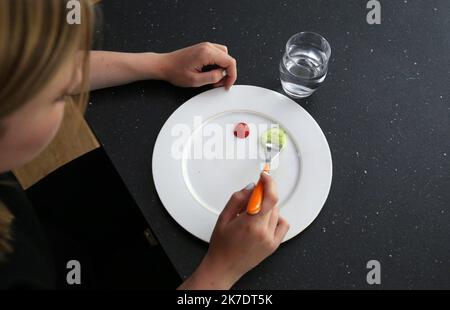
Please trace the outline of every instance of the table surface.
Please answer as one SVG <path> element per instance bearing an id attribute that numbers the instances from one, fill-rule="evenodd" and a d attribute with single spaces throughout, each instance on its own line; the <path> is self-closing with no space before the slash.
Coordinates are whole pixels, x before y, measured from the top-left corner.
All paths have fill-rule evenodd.
<path id="1" fill-rule="evenodd" d="M 145 51 L 166 52 L 203 41 L 219 42 L 228 46 L 230 52 L 238 61 L 238 84 L 250 84 L 282 92 L 278 76 L 278 65 L 287 39 L 294 33 L 307 30 L 320 33 L 328 39 L 333 50 L 326 82 L 312 97 L 298 101 L 317 121 L 327 137 L 333 157 L 334 173 L 332 188 L 324 208 L 314 223 L 300 235 L 282 246 L 276 253 L 240 280 L 235 288 L 280 289 L 323 288 L 374 288 L 366 283 L 366 263 L 373 259 L 380 261 L 382 282 L 379 288 L 450 288 L 450 166 L 450 35 L 450 2 L 446 0 L 409 1 L 401 0 L 382 1 L 382 25 L 368 25 L 366 21 L 366 0 L 333 1 L 305 0 L 280 1 L 258 0 L 222 1 L 176 1 L 109 0 L 102 4 L 103 11 L 100 43 L 105 50 L 140 52 Z M 151 167 L 152 152 L 158 132 L 174 110 L 186 100 L 209 88 L 191 89 L 176 88 L 164 82 L 146 81 L 93 93 L 87 115 L 89 122 L 178 272 L 185 278 L 193 271 L 205 253 L 207 246 L 182 229 L 167 213 L 159 200 L 153 183 Z"/>

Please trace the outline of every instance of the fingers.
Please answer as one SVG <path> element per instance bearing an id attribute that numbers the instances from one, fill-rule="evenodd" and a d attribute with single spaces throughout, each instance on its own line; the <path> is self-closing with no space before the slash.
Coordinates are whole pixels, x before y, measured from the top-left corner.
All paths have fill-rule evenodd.
<path id="1" fill-rule="evenodd" d="M 197 77 L 196 83 L 200 86 L 208 84 L 214 84 L 218 83 L 223 79 L 226 74 L 226 71 L 222 69 L 214 69 L 216 70 L 206 71 L 208 72 L 199 73 Z"/>
<path id="2" fill-rule="evenodd" d="M 224 71 L 224 75 L 222 79 L 218 82 L 213 84 L 212 86 L 215 88 L 225 86 L 226 82 L 226 77 L 227 73 L 228 72 Z M 224 45 L 216 43 L 212 43 L 212 45 L 222 51 L 228 54 L 228 47 L 227 47 Z"/>
<path id="3" fill-rule="evenodd" d="M 220 215 L 218 222 L 224 224 L 235 218 L 237 214 L 243 212 L 245 209 L 248 201 L 250 197 L 252 191 L 254 187 L 254 183 L 251 183 L 243 189 L 237 192 L 233 193 L 233 194 Z"/>
<path id="4" fill-rule="evenodd" d="M 270 218 L 268 227 L 268 231 L 273 237 L 273 243 L 277 248 L 280 244 L 284 239 L 289 229 L 289 225 L 287 221 L 283 218 L 279 216 L 279 209 L 276 205 L 270 212 Z"/>
<path id="5" fill-rule="evenodd" d="M 224 78 L 223 80 L 219 81 L 219 82 L 212 85 L 215 89 L 216 88 L 224 86 L 226 81 L 225 80 Z"/>
<path id="6" fill-rule="evenodd" d="M 225 72 L 224 76 L 219 82 L 215 83 L 213 83 L 212 87 L 216 88 L 220 87 L 225 86 L 227 78 L 225 77 L 226 75 L 226 71 L 223 72 Z M 228 54 L 228 50 L 227 46 L 215 43 L 212 43 L 214 46 L 215 47 L 224 52 Z"/>
<path id="7" fill-rule="evenodd" d="M 205 57 L 204 61 L 204 65 L 215 64 L 225 69 L 226 71 L 225 86 L 228 90 L 234 84 L 237 78 L 237 67 L 236 60 L 223 50 L 224 48 L 220 48 L 213 44 L 204 44 L 205 53 L 204 57 Z"/>
<path id="8" fill-rule="evenodd" d="M 224 52 L 228 54 L 228 48 L 224 45 L 219 44 L 215 43 L 212 43 L 213 46 Z"/>
<path id="9" fill-rule="evenodd" d="M 226 69 L 227 75 L 225 79 L 225 86 L 227 90 L 231 89 L 231 88 L 236 81 L 237 79 L 237 63 L 235 59 L 233 58 L 232 57 L 231 65 L 227 68 Z"/>
<path id="10" fill-rule="evenodd" d="M 274 240 L 276 244 L 280 244 L 284 239 L 290 227 L 289 223 L 283 218 L 281 217 L 279 217 L 278 222 L 278 224 L 275 230 Z"/>
<path id="11" fill-rule="evenodd" d="M 268 225 L 268 229 L 271 234 L 274 235 L 278 224 L 279 218 L 279 209 L 276 205 L 270 212 L 270 217 Z"/>
<path id="12" fill-rule="evenodd" d="M 216 88 L 220 87 L 225 86 L 226 82 L 226 77 L 223 78 L 223 79 L 218 82 L 213 84 L 212 86 L 215 88 Z M 226 76 L 226 71 L 224 71 L 225 73 Z"/>
<path id="13" fill-rule="evenodd" d="M 262 172 L 260 178 L 261 183 L 262 181 L 264 194 L 262 202 L 260 214 L 264 215 L 268 213 L 278 202 L 278 196 L 275 183 L 273 181 L 271 176 L 266 173 Z"/>

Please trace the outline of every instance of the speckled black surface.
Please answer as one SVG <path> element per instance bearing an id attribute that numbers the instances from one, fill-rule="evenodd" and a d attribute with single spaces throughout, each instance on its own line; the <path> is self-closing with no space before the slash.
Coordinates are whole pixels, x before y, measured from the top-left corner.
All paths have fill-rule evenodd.
<path id="1" fill-rule="evenodd" d="M 450 2 L 446 0 L 382 0 L 382 25 L 369 26 L 366 22 L 366 0 L 226 1 L 178 1 L 108 0 L 103 3 L 103 49 L 119 51 L 168 51 L 206 40 L 226 44 L 231 54 L 238 60 L 238 84 L 250 84 L 281 91 L 278 76 L 278 65 L 286 40 L 294 33 L 306 30 L 319 32 L 329 40 L 332 50 L 329 75 L 324 86 L 310 98 L 298 101 L 318 122 L 327 137 L 332 153 L 334 165 L 333 185 L 327 202 L 318 218 L 306 231 L 280 248 L 273 256 L 247 275 L 237 284 L 236 288 L 385 288 L 450 288 Z M 151 81 L 95 92 L 92 96 L 88 112 L 89 121 L 173 263 L 182 276 L 190 275 L 206 251 L 206 245 L 192 237 L 174 222 L 163 208 L 154 189 L 151 170 L 151 155 L 158 132 L 168 117 L 181 103 L 205 89 L 180 89 L 162 82 Z M 372 259 L 380 260 L 382 268 L 382 284 L 376 287 L 366 284 L 366 262 Z"/>

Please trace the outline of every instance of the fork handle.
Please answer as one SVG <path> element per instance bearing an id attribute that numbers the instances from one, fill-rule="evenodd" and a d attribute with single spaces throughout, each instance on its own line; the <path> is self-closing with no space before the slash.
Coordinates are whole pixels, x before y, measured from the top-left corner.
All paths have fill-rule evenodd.
<path id="1" fill-rule="evenodd" d="M 254 188 L 247 205 L 247 213 L 250 215 L 255 215 L 259 213 L 261 209 L 261 206 L 264 194 L 263 184 L 262 184 L 261 180 L 259 180 Z M 269 164 L 265 164 L 263 171 L 268 173 L 270 171 L 270 167 Z"/>

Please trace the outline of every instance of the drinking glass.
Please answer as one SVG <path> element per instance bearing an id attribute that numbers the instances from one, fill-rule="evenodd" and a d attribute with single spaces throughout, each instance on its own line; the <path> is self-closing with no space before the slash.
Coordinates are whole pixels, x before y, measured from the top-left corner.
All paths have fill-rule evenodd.
<path id="1" fill-rule="evenodd" d="M 283 89 L 288 95 L 294 98 L 304 98 L 310 96 L 322 83 L 326 77 L 328 69 L 328 64 L 331 54 L 331 49 L 329 44 L 326 39 L 317 33 L 309 32 L 301 32 L 292 36 L 288 41 L 286 45 L 286 50 L 280 63 L 280 78 Z"/>

